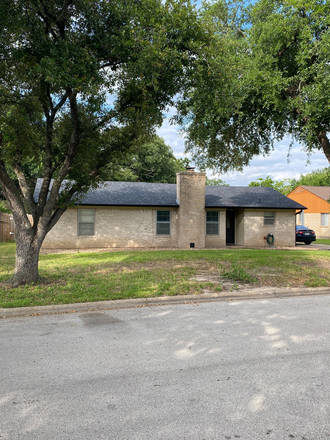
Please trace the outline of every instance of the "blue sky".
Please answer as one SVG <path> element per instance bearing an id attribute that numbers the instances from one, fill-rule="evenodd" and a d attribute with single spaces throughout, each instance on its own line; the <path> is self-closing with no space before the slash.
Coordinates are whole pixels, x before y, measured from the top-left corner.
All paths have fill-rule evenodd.
<path id="1" fill-rule="evenodd" d="M 317 151 L 308 158 L 300 145 L 296 143 L 293 146 L 289 163 L 287 158 L 289 147 L 291 140 L 287 138 L 275 145 L 275 149 L 268 157 L 258 156 L 251 161 L 250 166 L 244 168 L 243 172 L 236 172 L 227 174 L 217 175 L 222 179 L 232 186 L 246 186 L 252 181 L 260 177 L 264 178 L 268 175 L 275 180 L 282 180 L 286 178 L 290 178 L 299 177 L 300 174 L 304 174 L 329 166 L 329 164 L 324 155 L 321 151 Z M 166 119 L 162 126 L 158 129 L 157 134 L 164 138 L 166 144 L 172 147 L 175 156 L 179 158 L 185 157 L 184 152 L 184 139 L 179 136 L 178 126 L 170 125 Z M 212 177 L 212 171 L 208 169 L 207 176 Z"/>

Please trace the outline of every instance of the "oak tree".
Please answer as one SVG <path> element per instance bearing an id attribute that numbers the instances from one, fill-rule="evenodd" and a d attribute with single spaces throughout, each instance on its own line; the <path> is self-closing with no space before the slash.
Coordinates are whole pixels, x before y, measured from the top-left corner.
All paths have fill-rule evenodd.
<path id="1" fill-rule="evenodd" d="M 117 164 L 119 158 L 131 148 L 135 148 L 153 133 L 154 127 L 162 122 L 163 114 L 185 83 L 185 76 L 191 72 L 196 59 L 196 50 L 205 40 L 194 9 L 188 1 L 176 0 L 1 0 L 0 8 L 0 187 L 10 205 L 16 227 L 16 264 L 11 282 L 13 286 L 37 281 L 39 250 L 46 235 L 68 207 L 82 194 L 106 177 L 105 169 Z M 34 199 L 34 189 L 37 177 L 43 177 L 38 201 Z M 28 221 L 27 213 L 33 216 L 33 225 Z"/>
<path id="2" fill-rule="evenodd" d="M 179 121 L 184 124 L 187 137 L 187 149 L 200 166 L 210 167 L 224 172 L 235 169 L 241 170 L 256 155 L 267 154 L 272 150 L 274 143 L 288 136 L 302 145 L 307 153 L 320 149 L 330 163 L 330 143 L 329 139 L 330 125 L 330 3 L 322 0 L 260 0 L 248 5 L 242 0 L 227 2 L 219 1 L 204 8 L 204 21 L 212 31 L 213 39 L 207 53 L 196 70 L 194 88 L 181 107 Z"/>

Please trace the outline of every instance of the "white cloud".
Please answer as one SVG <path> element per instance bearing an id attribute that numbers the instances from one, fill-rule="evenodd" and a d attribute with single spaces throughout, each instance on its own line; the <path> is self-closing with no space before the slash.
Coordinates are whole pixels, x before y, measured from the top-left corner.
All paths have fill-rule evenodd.
<path id="1" fill-rule="evenodd" d="M 232 186 L 246 186 L 252 181 L 260 177 L 264 178 L 268 175 L 275 180 L 282 180 L 288 178 L 292 178 L 299 177 L 299 175 L 309 173 L 317 169 L 321 169 L 330 165 L 324 155 L 321 151 L 317 151 L 309 157 L 300 145 L 294 142 L 288 159 L 289 146 L 291 142 L 290 138 L 285 138 L 284 140 L 275 144 L 274 149 L 268 157 L 257 156 L 250 162 L 250 166 L 244 168 L 242 173 L 238 172 L 216 175 Z M 176 157 L 180 158 L 187 157 L 184 153 L 184 139 L 179 136 L 179 131 L 178 126 L 170 125 L 166 119 L 162 126 L 158 129 L 157 134 L 164 138 L 166 144 L 171 146 Z M 211 176 L 213 171 L 208 170 L 206 175 Z"/>
<path id="2" fill-rule="evenodd" d="M 171 147 L 175 156 L 178 158 L 182 158 L 187 157 L 184 153 L 184 141 L 183 137 L 180 137 L 179 130 L 178 126 L 171 125 L 168 120 L 165 120 L 162 126 L 157 130 L 157 134 L 165 140 L 165 143 Z"/>

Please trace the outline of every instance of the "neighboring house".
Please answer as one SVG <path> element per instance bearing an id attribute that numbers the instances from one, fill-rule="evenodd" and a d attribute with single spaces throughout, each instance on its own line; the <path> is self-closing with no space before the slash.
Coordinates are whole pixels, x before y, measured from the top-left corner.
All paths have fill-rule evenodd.
<path id="1" fill-rule="evenodd" d="M 330 187 L 306 186 L 298 186 L 287 196 L 291 199 L 307 207 L 297 216 L 297 224 L 306 226 L 314 230 L 317 238 L 330 238 L 330 204 L 328 201 L 330 198 Z"/>
<path id="2" fill-rule="evenodd" d="M 69 208 L 46 237 L 42 248 L 71 248 L 130 247 L 164 247 L 185 249 L 190 248 L 218 248 L 236 244 L 251 247 L 259 247 L 268 246 L 265 237 L 271 232 L 275 238 L 274 246 L 295 246 L 295 211 L 304 208 L 271 188 L 259 187 L 241 187 L 205 186 L 205 173 L 186 171 L 177 174 L 177 184 L 140 183 L 136 182 L 106 182 L 98 188 L 83 196 L 75 208 Z M 38 200 L 41 182 L 38 181 L 34 199 Z"/>

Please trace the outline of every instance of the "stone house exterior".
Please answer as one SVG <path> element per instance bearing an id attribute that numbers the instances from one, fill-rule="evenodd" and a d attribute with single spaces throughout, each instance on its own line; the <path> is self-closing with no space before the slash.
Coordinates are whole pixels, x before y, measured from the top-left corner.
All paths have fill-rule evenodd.
<path id="1" fill-rule="evenodd" d="M 330 239 L 330 204 L 328 201 L 330 198 L 330 187 L 304 186 L 298 186 L 287 196 L 291 199 L 307 207 L 299 213 L 297 217 L 297 224 L 309 227 L 315 231 L 317 239 L 318 238 Z"/>
<path id="2" fill-rule="evenodd" d="M 250 247 L 261 247 L 268 246 L 266 238 L 269 233 L 274 234 L 274 246 L 295 246 L 295 212 L 305 207 L 270 188 L 247 187 L 205 186 L 205 173 L 190 171 L 177 173 L 177 184 L 166 184 L 131 182 L 106 182 L 97 189 L 92 190 L 77 203 L 76 207 L 68 209 L 46 237 L 42 248 L 74 248 L 79 249 L 108 247 L 112 248 L 139 247 L 170 248 L 187 249 L 222 248 L 232 244 Z M 38 190 L 42 182 L 38 182 L 34 198 L 38 201 Z"/>

